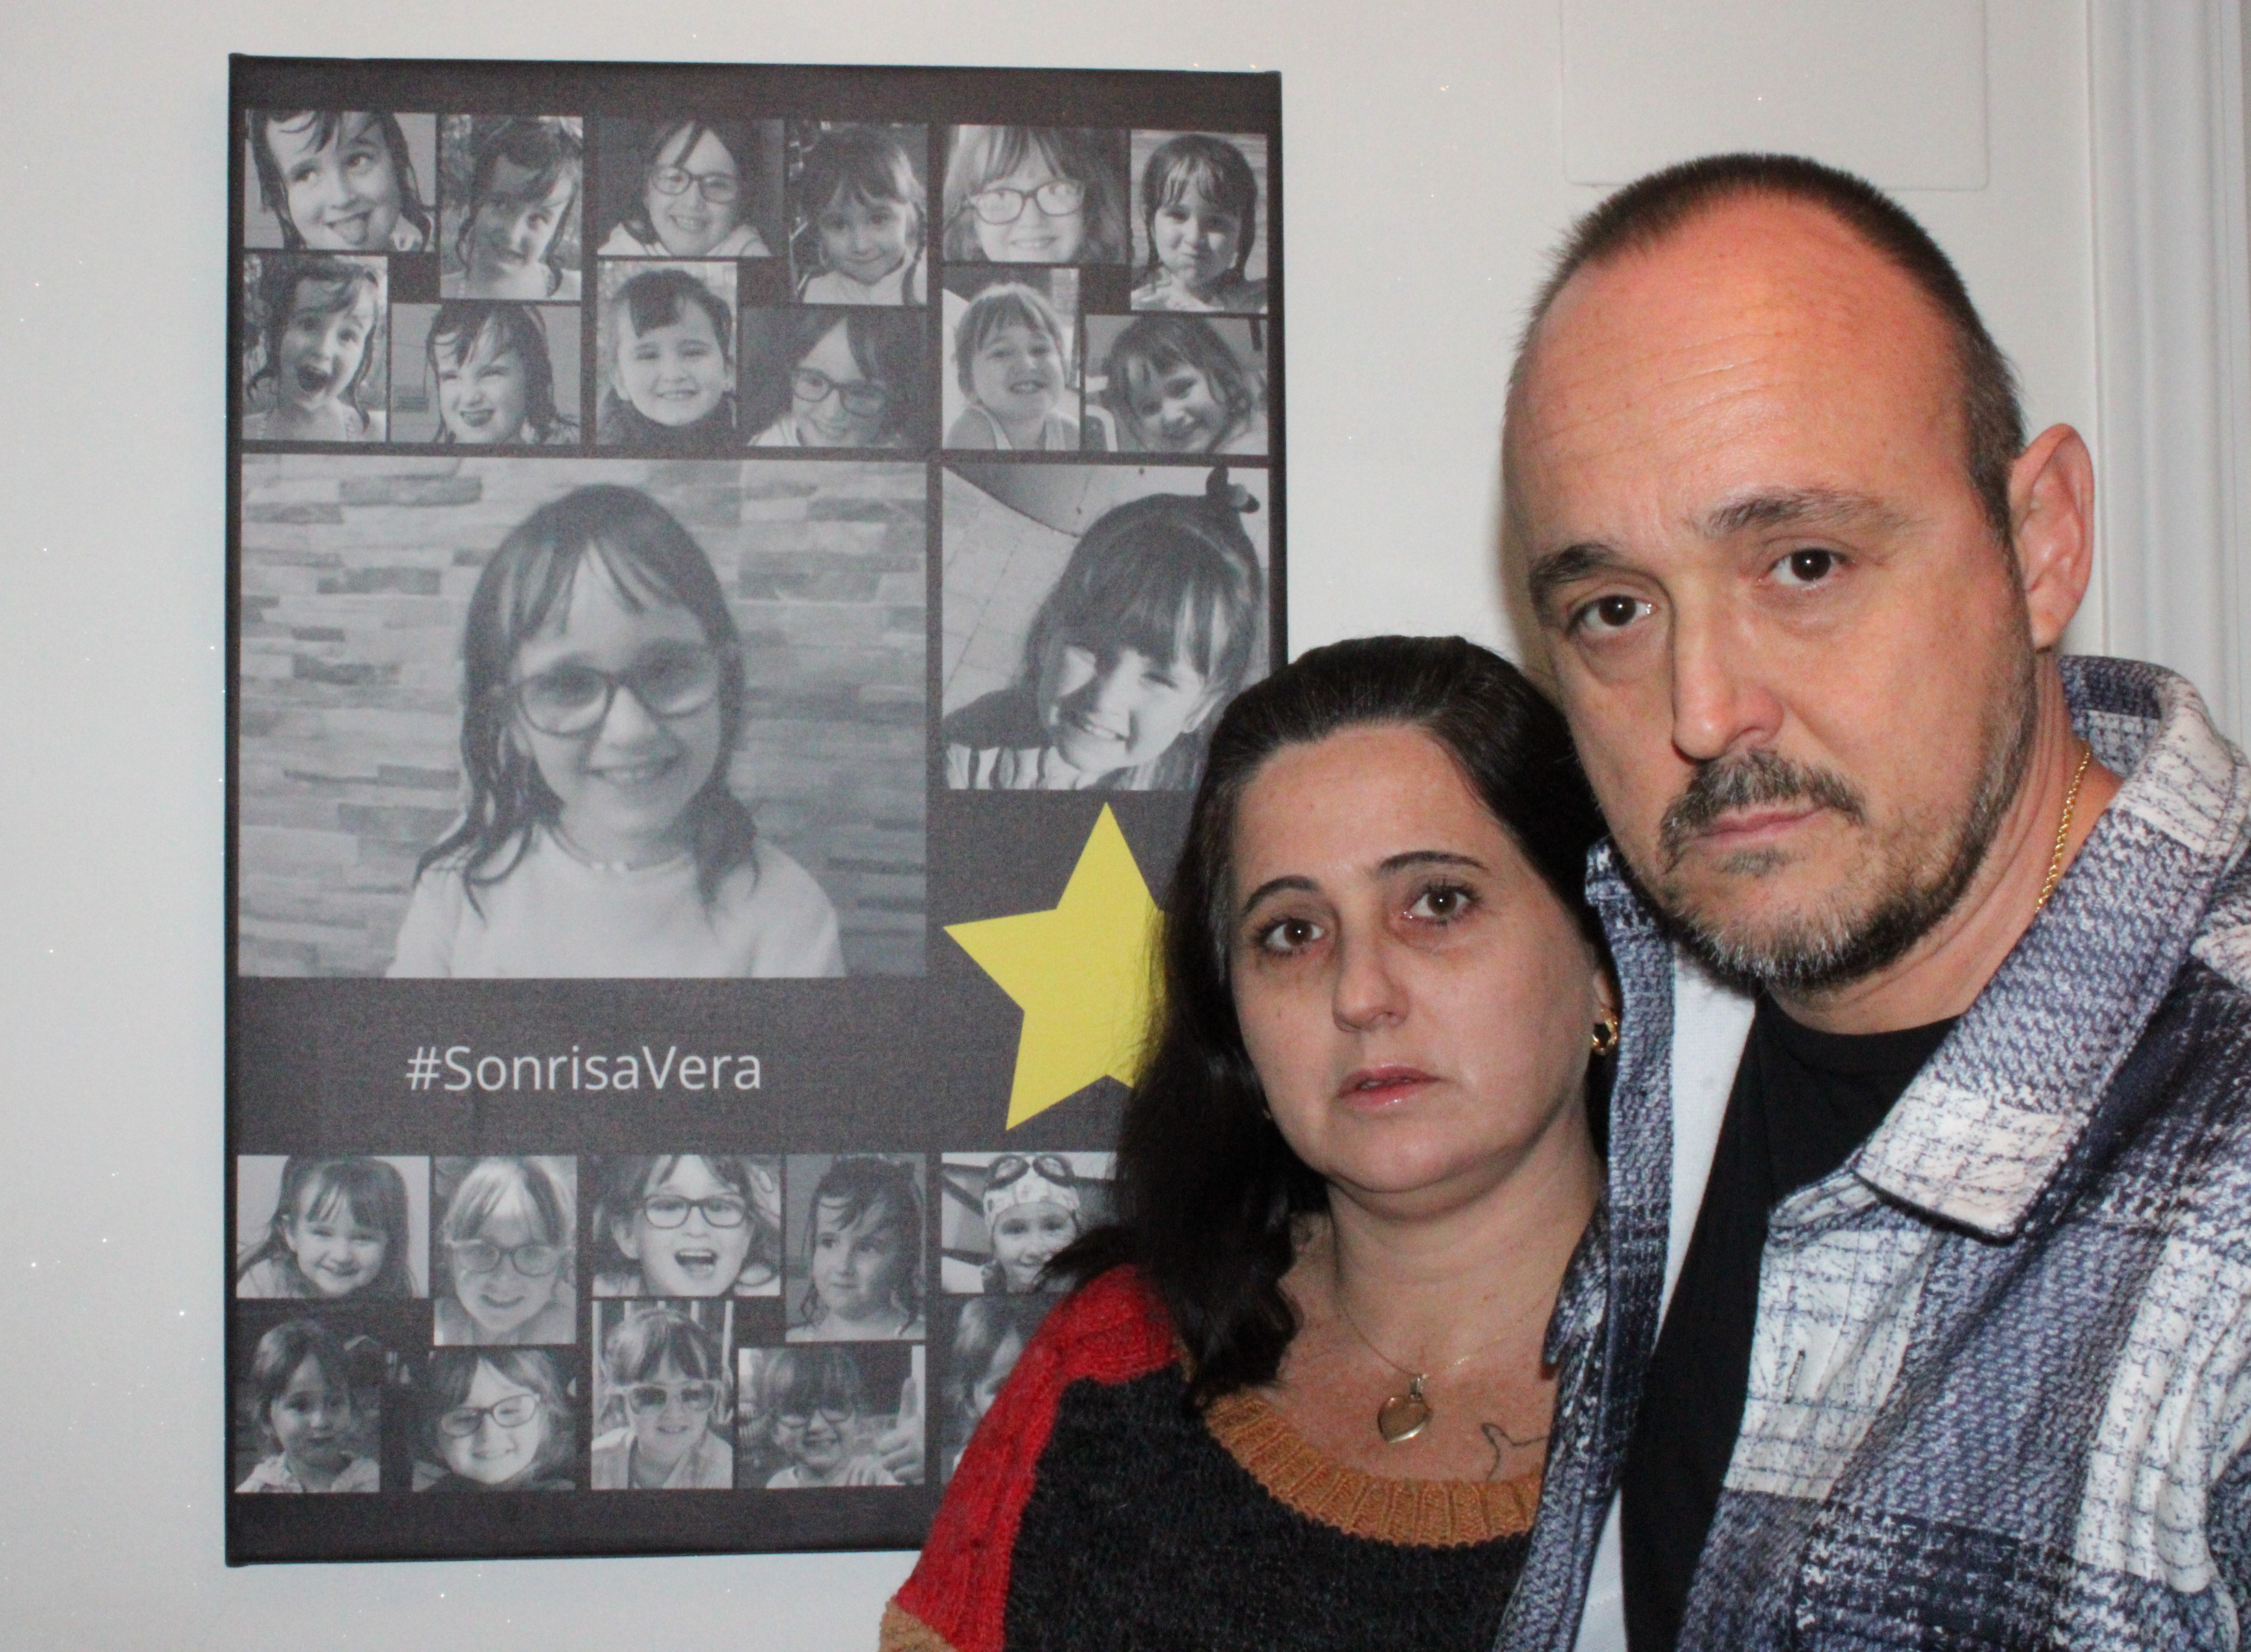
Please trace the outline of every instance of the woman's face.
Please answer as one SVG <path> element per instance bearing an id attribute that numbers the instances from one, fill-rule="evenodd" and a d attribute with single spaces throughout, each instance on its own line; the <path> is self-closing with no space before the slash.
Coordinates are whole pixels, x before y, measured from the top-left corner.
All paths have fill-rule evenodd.
<path id="1" fill-rule="evenodd" d="M 649 1376 L 625 1386 L 624 1393 L 639 1455 L 652 1467 L 670 1468 L 694 1448 L 705 1432 L 722 1396 L 719 1385 L 712 1379 L 689 1378 L 668 1356 Z"/>
<path id="2" fill-rule="evenodd" d="M 576 197 L 579 183 L 575 174 L 565 170 L 543 193 L 530 193 L 537 169 L 518 164 L 503 156 L 494 159 L 484 193 L 476 200 L 471 230 L 468 286 L 473 294 L 481 296 L 544 296 L 549 284 L 544 267 L 548 251 Z"/>
<path id="3" fill-rule="evenodd" d="M 971 363 L 970 389 L 973 398 L 1003 422 L 1023 424 L 1042 420 L 1057 402 L 1063 387 L 1063 363 L 1055 340 L 1044 329 L 1012 322 L 992 331 L 977 349 Z"/>
<path id="4" fill-rule="evenodd" d="M 872 286 L 906 262 L 914 225 L 913 213 L 896 200 L 863 201 L 846 189 L 841 191 L 816 217 L 816 228 L 827 264 L 863 285 Z"/>
<path id="5" fill-rule="evenodd" d="M 267 1418 L 278 1445 L 288 1461 L 316 1474 L 331 1476 L 341 1471 L 347 1462 L 349 1439 L 356 1420 L 350 1393 L 331 1385 L 318 1360 L 308 1357 L 300 1365 L 270 1407 Z"/>
<path id="6" fill-rule="evenodd" d="M 554 1246 L 558 1240 L 524 1213 L 507 1209 L 487 1220 L 473 1238 L 502 1252 L 495 1265 L 481 1272 L 471 1269 L 458 1246 L 452 1254 L 454 1291 L 461 1305 L 483 1334 L 481 1339 L 502 1343 L 538 1316 L 554 1298 L 564 1272 L 559 1263 L 545 1273 L 524 1273 L 513 1252 L 522 1245 Z"/>
<path id="7" fill-rule="evenodd" d="M 1151 448 L 1167 453 L 1202 453 L 1213 451 L 1226 435 L 1231 418 L 1225 401 L 1215 391 L 1206 374 L 1192 363 L 1176 362 L 1159 373 L 1137 362 L 1126 370 L 1130 389 L 1128 404 L 1134 423 Z"/>
<path id="8" fill-rule="evenodd" d="M 995 1349 L 984 1372 L 967 1391 L 971 1425 L 981 1420 L 992 1407 L 1023 1352 L 1025 1343 L 1020 1335 L 1012 1330 Z"/>
<path id="9" fill-rule="evenodd" d="M 1002 1267 L 1010 1292 L 1029 1292 L 1037 1287 L 1041 1272 L 1060 1250 L 1078 1235 L 1077 1214 L 1052 1200 L 1042 1199 L 1008 1207 L 994 1218 L 990 1227 L 995 1258 Z"/>
<path id="10" fill-rule="evenodd" d="M 441 1425 L 438 1436 L 445 1462 L 454 1474 L 488 1488 L 507 1484 L 530 1470 L 551 1427 L 547 1406 L 537 1392 L 503 1375 L 491 1365 L 481 1360 L 462 1405 L 446 1415 L 457 1427 L 474 1425 L 468 1434 L 459 1435 Z"/>
<path id="11" fill-rule="evenodd" d="M 481 330 L 464 359 L 455 359 L 459 338 L 442 336 L 431 342 L 436 362 L 439 406 L 441 422 L 457 442 L 476 446 L 522 440 L 528 397 L 527 370 L 521 355 L 497 326 L 488 326 Z"/>
<path id="12" fill-rule="evenodd" d="M 308 249 L 380 252 L 388 252 L 403 206 L 400 181 L 379 119 L 370 112 L 342 112 L 326 144 L 319 141 L 320 114 L 307 111 L 265 128 L 265 141 L 284 184 L 287 214 Z"/>
<path id="13" fill-rule="evenodd" d="M 375 321 L 376 301 L 371 286 L 356 282 L 351 302 L 336 308 L 335 289 L 324 282 L 300 281 L 293 292 L 291 311 L 279 342 L 279 384 L 284 398 L 308 411 L 321 409 L 345 395 L 359 377 Z"/>
<path id="14" fill-rule="evenodd" d="M 1278 751 L 1244 789 L 1234 833 L 1231 961 L 1236 1014 L 1277 1125 L 1292 1149 L 1342 1197 L 1401 1214 L 1432 1213 L 1474 1200 L 1534 1158 L 1590 1152 L 1583 1100 L 1590 1033 L 1611 992 L 1579 929 L 1436 741 L 1414 728 L 1367 725 Z"/>
<path id="15" fill-rule="evenodd" d="M 636 1211 L 614 1225 L 613 1235 L 622 1253 L 639 1264 L 648 1294 L 663 1297 L 710 1297 L 731 1291 L 749 1254 L 753 1236 L 751 1205 L 738 1188 L 717 1176 L 704 1158 L 683 1155 L 646 1187 Z"/>
<path id="16" fill-rule="evenodd" d="M 980 197 L 991 198 L 996 191 L 1014 191 L 1015 196 L 1000 195 L 998 210 L 1004 212 L 1021 197 L 1021 211 L 1009 222 L 994 223 L 972 207 L 980 249 L 987 259 L 998 262 L 1069 264 L 1078 256 L 1084 237 L 1084 200 L 1060 211 L 1053 197 L 1064 191 L 1049 190 L 1049 201 L 1043 204 L 1038 195 L 1044 186 L 1060 182 L 1075 186 L 1078 181 L 1066 179 L 1036 148 L 1033 148 L 1012 172 L 991 181 L 978 192 Z"/>
<path id="17" fill-rule="evenodd" d="M 1151 214 L 1151 232 L 1158 262 L 1177 283 L 1197 294 L 1207 291 L 1231 272 L 1241 247 L 1243 225 L 1237 215 L 1210 202 L 1200 190 L 1190 188 Z"/>
<path id="18" fill-rule="evenodd" d="M 872 1322 L 899 1310 L 899 1286 L 906 1267 L 905 1244 L 898 1228 L 898 1213 L 880 1200 L 872 1203 L 854 1220 L 842 1220 L 842 1206 L 832 1200 L 821 1200 L 815 1208 L 810 1274 L 814 1289 L 828 1311 L 848 1322 Z"/>
<path id="19" fill-rule="evenodd" d="M 309 1186 L 300 1193 L 300 1207 L 283 1226 L 283 1239 L 301 1273 L 322 1297 L 343 1297 L 370 1285 L 379 1275 L 389 1250 L 387 1234 L 358 1220 L 349 1198 L 334 1190 L 327 1199 Z M 308 1203 L 321 1207 L 309 1211 L 305 1207 Z"/>
<path id="20" fill-rule="evenodd" d="M 869 378 L 859 365 L 851 349 L 847 323 L 839 321 L 800 359 L 793 376 L 793 405 L 800 436 L 809 446 L 866 446 L 879 440 L 891 388 Z M 862 404 L 861 411 L 848 404 L 847 397 Z"/>
<path id="21" fill-rule="evenodd" d="M 723 717 L 717 695 L 696 709 L 662 717 L 632 687 L 632 680 L 672 681 L 708 655 L 708 639 L 694 612 L 646 592 L 638 609 L 627 605 L 604 562 L 590 555 L 580 563 L 565 610 L 517 649 L 516 681 L 585 682 L 599 707 L 600 674 L 621 678 L 599 722 L 571 735 L 544 732 L 520 709 L 509 736 L 523 744 L 562 806 L 561 826 L 574 846 L 596 860 L 637 864 L 667 857 L 686 847 L 684 813 L 721 762 Z"/>
<path id="22" fill-rule="evenodd" d="M 644 180 L 642 202 L 651 225 L 668 252 L 676 257 L 692 258 L 704 255 L 735 230 L 743 218 L 742 187 L 737 161 L 714 133 L 685 126 L 665 143 Z"/>

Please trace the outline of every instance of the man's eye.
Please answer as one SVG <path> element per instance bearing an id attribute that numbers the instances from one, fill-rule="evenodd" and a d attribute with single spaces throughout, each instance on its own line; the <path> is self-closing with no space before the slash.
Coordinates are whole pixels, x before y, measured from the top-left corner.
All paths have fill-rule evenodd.
<path id="1" fill-rule="evenodd" d="M 1775 565 L 1773 571 L 1777 582 L 1787 588 L 1804 588 L 1822 582 L 1832 574 L 1842 559 L 1838 553 L 1827 550 L 1808 548 L 1791 552 Z"/>
<path id="2" fill-rule="evenodd" d="M 1597 632 L 1621 630 L 1630 626 L 1649 611 L 1649 605 L 1638 598 L 1617 593 L 1595 598 L 1579 611 L 1577 620 L 1582 628 Z"/>

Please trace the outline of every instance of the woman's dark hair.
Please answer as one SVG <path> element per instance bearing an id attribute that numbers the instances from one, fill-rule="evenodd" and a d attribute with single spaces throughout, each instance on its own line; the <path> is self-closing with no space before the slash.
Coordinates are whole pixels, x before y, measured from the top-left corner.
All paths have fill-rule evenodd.
<path id="1" fill-rule="evenodd" d="M 1419 729 L 1449 753 L 1474 791 L 1605 959 L 1598 923 L 1582 894 L 1585 855 L 1604 830 L 1561 715 L 1509 662 L 1463 639 L 1392 637 L 1354 639 L 1316 649 L 1243 693 L 1219 720 L 1165 904 L 1160 956 L 1163 996 L 1146 1067 L 1125 1109 L 1117 1158 L 1117 1220 L 1089 1232 L 1056 1259 L 1054 1272 L 1082 1283 L 1115 1265 L 1135 1264 L 1163 1300 L 1188 1357 L 1191 1407 L 1273 1379 L 1299 1322 L 1279 1284 L 1293 1261 L 1296 1219 L 1326 1209 L 1326 1183 L 1298 1158 L 1264 1114 L 1264 1096 L 1236 1018 L 1230 982 L 1234 831 L 1244 791 L 1277 751 L 1368 725 Z"/>
<path id="2" fill-rule="evenodd" d="M 634 612 L 652 604 L 675 603 L 694 613 L 719 662 L 720 758 L 685 813 L 702 897 L 708 906 L 730 873 L 754 855 L 755 828 L 750 812 L 727 785 L 727 769 L 745 719 L 746 688 L 740 638 L 710 559 L 665 508 L 635 488 L 597 483 L 538 508 L 510 533 L 485 567 L 472 597 L 464 629 L 464 708 L 461 748 L 470 793 L 461 823 L 418 861 L 417 879 L 441 864 L 459 868 L 469 896 L 509 875 L 531 846 L 534 827 L 559 819 L 560 801 L 541 777 L 535 761 L 512 736 L 516 653 L 556 615 L 567 613 L 573 583 L 589 562 L 599 562 L 622 602 Z"/>
<path id="3" fill-rule="evenodd" d="M 253 112 L 249 118 L 250 145 L 262 202 L 279 221 L 285 249 L 300 250 L 307 245 L 287 207 L 287 186 L 273 151 L 269 134 L 274 128 L 294 126 L 301 119 L 308 126 L 315 154 L 334 142 L 347 111 L 260 111 Z M 420 231 L 426 247 L 433 241 L 434 224 L 431 210 L 422 200 L 411 156 L 395 114 L 371 110 L 368 117 L 381 135 L 391 165 L 400 197 L 400 216 Z M 391 250 L 380 246 L 366 250 L 377 252 Z"/>

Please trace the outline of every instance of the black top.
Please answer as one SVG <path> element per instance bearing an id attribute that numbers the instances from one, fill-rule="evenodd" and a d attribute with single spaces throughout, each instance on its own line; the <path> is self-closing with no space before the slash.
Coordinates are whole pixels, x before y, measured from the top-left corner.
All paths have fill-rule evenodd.
<path id="1" fill-rule="evenodd" d="M 1693 1574 L 1715 1510 L 1743 1414 L 1768 1214 L 1783 1199 L 1837 1171 L 1873 1132 L 1953 1026 L 1951 1020 L 1899 1031 L 1859 1035 L 1830 1034 L 1803 1027 L 1762 995 L 1727 1105 L 1702 1203 L 1652 1362 L 1622 1476 L 1622 1552 L 1626 1625 L 1631 1652 L 1666 1652 L 1679 1636 Z"/>
<path id="2" fill-rule="evenodd" d="M 1177 1365 L 1115 1385 L 1081 1379 L 1064 1388 L 1018 1528 L 1006 1605 L 1006 1652 L 1487 1652 L 1529 1550 L 1528 1531 L 1442 1546 L 1401 1544 L 1353 1534 L 1312 1517 L 1269 1493 L 1184 1404 L 1185 1380 Z"/>

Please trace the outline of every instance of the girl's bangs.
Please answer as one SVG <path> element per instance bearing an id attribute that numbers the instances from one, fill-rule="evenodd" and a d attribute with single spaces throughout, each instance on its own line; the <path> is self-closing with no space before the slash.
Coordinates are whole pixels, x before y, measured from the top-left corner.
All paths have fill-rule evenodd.
<path id="1" fill-rule="evenodd" d="M 337 314 L 357 308 L 360 294 L 365 294 L 371 311 L 377 308 L 375 302 L 376 286 L 371 274 L 356 270 L 349 275 L 308 273 L 299 278 L 294 284 L 284 320 L 308 310 L 322 315 Z M 308 293 L 321 295 L 308 300 Z"/>
<path id="2" fill-rule="evenodd" d="M 455 1195 L 445 1225 L 447 1238 L 470 1239 L 495 1221 L 512 1216 L 523 1220 L 537 1236 L 537 1243 L 566 1244 L 571 1237 L 569 1218 L 543 1176 L 530 1166 L 511 1166 L 484 1172 L 474 1169 Z"/>
<path id="3" fill-rule="evenodd" d="M 308 1185 L 307 1192 L 312 1195 L 309 1199 L 301 1196 L 300 1206 L 302 1220 L 328 1222 L 336 1218 L 340 1212 L 346 1219 L 360 1226 L 375 1227 L 378 1224 L 364 1220 L 359 1207 L 361 1202 L 343 1177 L 331 1171 L 319 1178 L 316 1185 Z"/>
<path id="4" fill-rule="evenodd" d="M 1134 557 L 1117 557 L 1087 594 L 1065 635 L 1113 646 L 1127 647 L 1167 667 L 1184 659 L 1207 679 L 1230 642 L 1228 601 L 1222 575 L 1200 547 L 1170 543 Z"/>
<path id="5" fill-rule="evenodd" d="M 433 361 L 442 359 L 456 368 L 468 364 L 488 337 L 494 342 L 494 355 L 512 348 L 522 356 L 524 347 L 499 310 L 488 312 L 476 325 L 454 328 L 441 333 L 433 329 L 427 339 L 426 350 Z"/>
<path id="6" fill-rule="evenodd" d="M 1156 205 L 1171 205 L 1184 200 L 1192 193 L 1211 205 L 1227 208 L 1226 192 L 1218 170 L 1208 156 L 1190 153 L 1179 156 L 1170 162 L 1163 177 Z"/>

